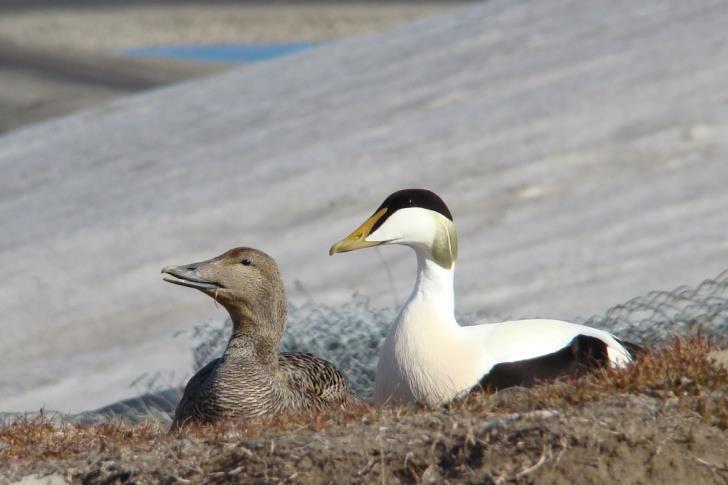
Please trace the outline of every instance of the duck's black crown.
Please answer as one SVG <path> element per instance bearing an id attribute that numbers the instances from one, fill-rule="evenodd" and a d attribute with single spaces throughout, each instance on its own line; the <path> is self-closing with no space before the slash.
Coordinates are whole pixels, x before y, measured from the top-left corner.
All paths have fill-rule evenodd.
<path id="1" fill-rule="evenodd" d="M 384 223 L 384 221 L 398 210 L 404 208 L 417 207 L 431 210 L 439 213 L 446 217 L 452 221 L 453 217 L 443 200 L 436 194 L 430 190 L 422 189 L 404 189 L 395 192 L 388 196 L 384 201 L 377 209 L 375 213 L 384 208 L 387 209 L 386 213 L 375 223 L 371 230 L 373 232 Z"/>

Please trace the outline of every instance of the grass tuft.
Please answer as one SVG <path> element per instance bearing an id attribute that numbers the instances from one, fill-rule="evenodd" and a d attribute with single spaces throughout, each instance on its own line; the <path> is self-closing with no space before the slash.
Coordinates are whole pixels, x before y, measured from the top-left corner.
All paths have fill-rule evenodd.
<path id="1" fill-rule="evenodd" d="M 15 460 L 44 460 L 56 458 L 66 458 L 96 452 L 100 452 L 123 447 L 131 450 L 148 451 L 164 436 L 159 426 L 150 424 L 130 425 L 117 421 L 113 421 L 97 425 L 82 425 L 67 423 L 55 425 L 42 415 L 28 420 L 21 420 L 11 424 L 0 426 L 0 464 Z"/>
<path id="2" fill-rule="evenodd" d="M 708 424 L 723 430 L 728 430 L 728 408 L 725 403 L 728 386 L 728 370 L 711 362 L 707 355 L 717 348 L 704 336 L 678 337 L 662 349 L 646 351 L 638 362 L 623 369 L 604 369 L 579 378 L 547 383 L 528 389 L 507 390 L 492 394 L 477 392 L 462 400 L 435 410 L 422 406 L 405 406 L 381 411 L 365 406 L 345 411 L 336 410 L 320 413 L 252 420 L 226 420 L 207 426 L 191 426 L 177 432 L 171 432 L 152 424 L 131 425 L 116 421 L 95 425 L 62 424 L 56 426 L 43 416 L 0 426 L 0 462 L 57 459 L 121 448 L 133 451 L 148 451 L 162 443 L 188 438 L 201 440 L 210 445 L 289 432 L 321 432 L 329 429 L 363 425 L 377 426 L 381 421 L 394 422 L 413 416 L 442 411 L 455 417 L 461 414 L 486 416 L 493 414 L 574 407 L 618 395 L 630 394 L 656 397 L 695 412 Z"/>
<path id="3" fill-rule="evenodd" d="M 724 405 L 728 389 L 728 369 L 717 365 L 708 357 L 717 347 L 710 338 L 700 334 L 695 336 L 677 337 L 660 349 L 647 349 L 636 362 L 622 369 L 604 368 L 578 378 L 565 379 L 536 386 L 530 389 L 507 390 L 494 394 L 479 392 L 467 400 L 470 407 L 486 407 L 493 410 L 522 411 L 536 409 L 564 408 L 597 401 L 606 397 L 620 394 L 647 395 L 676 403 L 701 415 L 707 424 L 716 426 L 723 430 L 728 430 L 728 406 Z"/>

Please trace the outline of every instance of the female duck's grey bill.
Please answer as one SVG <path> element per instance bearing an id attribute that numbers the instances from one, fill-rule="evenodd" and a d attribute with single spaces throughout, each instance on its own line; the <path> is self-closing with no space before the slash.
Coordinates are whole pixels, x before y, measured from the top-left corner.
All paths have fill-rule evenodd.
<path id="1" fill-rule="evenodd" d="M 195 265 L 190 265 L 186 266 L 168 266 L 162 269 L 161 273 L 173 276 L 175 278 L 164 277 L 163 280 L 170 283 L 202 290 L 219 288 L 221 286 L 213 282 L 202 278 L 197 274 Z"/>

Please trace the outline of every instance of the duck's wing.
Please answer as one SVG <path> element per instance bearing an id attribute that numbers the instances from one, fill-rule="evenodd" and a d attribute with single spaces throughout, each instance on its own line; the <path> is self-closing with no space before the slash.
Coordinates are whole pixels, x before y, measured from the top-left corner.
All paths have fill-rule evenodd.
<path id="1" fill-rule="evenodd" d="M 305 400 L 316 408 L 324 407 L 331 404 L 351 404 L 363 402 L 350 389 L 344 376 L 332 363 L 308 353 L 292 352 L 281 352 L 279 358 L 280 370 L 282 377 L 293 394 L 297 395 L 298 399 Z"/>
<path id="2" fill-rule="evenodd" d="M 578 375 L 588 370 L 610 364 L 619 367 L 623 366 L 632 361 L 638 346 L 621 342 L 608 332 L 581 325 L 554 320 L 523 320 L 492 324 L 486 324 L 472 327 L 471 333 L 482 342 L 483 361 L 482 366 L 484 372 L 479 382 L 480 386 L 495 389 L 500 389 L 516 386 L 528 386 L 542 380 L 549 380 L 568 375 Z"/>
<path id="3" fill-rule="evenodd" d="M 557 351 L 534 358 L 496 364 L 489 371 L 479 382 L 480 387 L 496 390 L 518 386 L 530 386 L 542 381 L 551 380 L 566 376 L 577 376 L 591 369 L 602 367 L 609 363 L 606 343 L 598 338 L 582 335 L 574 337 L 569 345 Z"/>
<path id="4" fill-rule="evenodd" d="M 210 376 L 219 365 L 222 359 L 216 358 L 207 364 L 194 375 L 188 382 L 186 386 L 181 399 L 176 408 L 172 429 L 178 428 L 187 422 L 200 420 L 205 421 L 212 418 L 209 411 L 209 406 L 205 405 L 210 399 L 210 393 L 209 380 Z"/>

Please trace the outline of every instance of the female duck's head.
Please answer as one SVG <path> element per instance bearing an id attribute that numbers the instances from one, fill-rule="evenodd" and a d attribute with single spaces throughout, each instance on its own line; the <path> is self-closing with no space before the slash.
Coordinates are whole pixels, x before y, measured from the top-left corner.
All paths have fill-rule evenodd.
<path id="1" fill-rule="evenodd" d="M 441 198 L 431 191 L 422 189 L 405 189 L 392 193 L 367 220 L 348 236 L 331 247 L 330 254 L 332 254 L 385 244 L 399 244 L 409 246 L 428 257 L 444 268 L 451 269 L 457 258 L 457 236 L 451 213 Z"/>
<path id="2" fill-rule="evenodd" d="M 166 266 L 161 272 L 167 275 L 164 280 L 171 283 L 198 289 L 224 306 L 232 317 L 234 326 L 239 325 L 249 330 L 254 328 L 261 334 L 270 333 L 274 339 L 282 336 L 286 318 L 287 304 L 284 287 L 277 264 L 274 259 L 262 251 L 256 249 L 243 247 L 232 249 L 219 256 L 206 261 L 178 266 Z"/>

